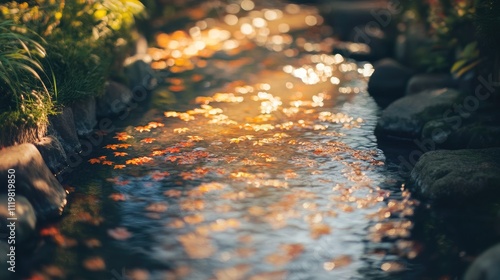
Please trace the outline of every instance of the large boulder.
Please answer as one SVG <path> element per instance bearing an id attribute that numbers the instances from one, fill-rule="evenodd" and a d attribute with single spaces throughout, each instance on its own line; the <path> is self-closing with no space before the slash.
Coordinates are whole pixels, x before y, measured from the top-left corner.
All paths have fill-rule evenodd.
<path id="1" fill-rule="evenodd" d="M 122 112 L 126 109 L 128 104 L 131 102 L 133 95 L 132 91 L 126 86 L 122 84 L 112 81 L 106 82 L 106 88 L 104 94 L 96 99 L 96 113 L 98 117 L 109 117 L 114 116 Z"/>
<path id="2" fill-rule="evenodd" d="M 46 164 L 53 173 L 56 174 L 67 166 L 67 156 L 62 145 L 56 137 L 52 135 L 48 135 L 40 140 L 34 144 L 37 148 L 42 156 Z"/>
<path id="3" fill-rule="evenodd" d="M 392 59 L 384 59 L 374 64 L 374 71 L 368 83 L 368 92 L 377 99 L 382 98 L 388 100 L 393 100 L 398 98 L 404 96 L 408 82 L 414 73 L 412 70 L 404 66 Z"/>
<path id="4" fill-rule="evenodd" d="M 445 88 L 454 88 L 458 87 L 458 82 L 449 74 L 445 73 L 437 74 L 433 74 L 427 73 L 425 74 L 418 74 L 413 76 L 409 81 L 406 90 L 406 95 L 410 95 L 419 93 L 423 91 L 430 90 L 440 89 Z"/>
<path id="5" fill-rule="evenodd" d="M 66 192 L 56 179 L 44 162 L 42 156 L 33 144 L 23 144 L 9 147 L 0 151 L 0 178 L 8 178 L 8 174 L 12 174 L 14 169 L 15 181 L 14 183 L 16 196 L 23 196 L 27 198 L 35 210 L 36 214 L 38 220 L 45 220 L 50 218 L 59 216 L 66 202 Z M 7 179 L 0 180 L 0 187 L 1 193 L 7 193 L 9 185 Z"/>
<path id="6" fill-rule="evenodd" d="M 458 91 L 450 89 L 425 91 L 418 94 L 407 96 L 397 100 L 391 104 L 383 111 L 376 128 L 376 134 L 380 137 L 398 137 L 414 139 L 420 137 L 424 125 L 430 121 L 443 118 L 443 114 L 459 101 L 462 95 Z"/>
<path id="7" fill-rule="evenodd" d="M 27 243 L 25 242 L 34 235 L 37 220 L 35 212 L 30 202 L 24 196 L 18 195 L 15 196 L 15 204 L 11 204 L 11 208 L 9 210 L 8 196 L 4 194 L 0 194 L 0 233 L 9 236 L 10 234 L 10 230 L 8 226 L 10 222 L 7 218 L 16 218 L 15 223 L 15 236 L 16 246 L 20 246 Z M 15 210 L 15 212 L 9 211 L 13 209 Z"/>
<path id="8" fill-rule="evenodd" d="M 453 151 L 447 150 L 432 151 L 424 154 L 416 164 L 411 173 L 411 181 L 417 192 L 424 197 L 439 203 L 459 205 L 469 202 L 475 201 L 482 198 L 494 197 L 500 193 L 500 163 L 497 158 L 500 158 L 500 148 L 491 148 L 489 149 L 479 149 L 457 150 Z"/>
<path id="9" fill-rule="evenodd" d="M 489 249 L 478 257 L 471 265 L 466 272 L 463 280 L 495 280 L 500 279 L 500 244 L 497 245 Z"/>
<path id="10" fill-rule="evenodd" d="M 67 154 L 74 153 L 79 153 L 81 150 L 81 145 L 77 134 L 75 125 L 73 112 L 70 107 L 65 107 L 61 113 L 57 115 L 49 117 L 49 121 L 48 134 L 56 137 L 59 141 Z"/>
<path id="11" fill-rule="evenodd" d="M 87 135 L 91 133 L 97 123 L 96 116 L 96 102 L 93 96 L 72 104 L 71 107 L 73 112 L 75 124 L 76 131 L 79 136 Z"/>

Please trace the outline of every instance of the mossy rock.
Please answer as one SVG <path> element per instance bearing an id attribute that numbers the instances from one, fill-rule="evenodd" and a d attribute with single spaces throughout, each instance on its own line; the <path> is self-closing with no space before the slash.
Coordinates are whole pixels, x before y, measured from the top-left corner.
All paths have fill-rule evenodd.
<path id="1" fill-rule="evenodd" d="M 474 202 L 482 198 L 490 198 L 500 194 L 500 163 L 498 160 L 500 157 L 500 148 L 491 148 L 489 149 L 479 149 L 457 150 L 453 151 L 445 150 L 434 151 L 426 153 L 420 158 L 411 173 L 411 183 L 415 187 L 417 192 L 422 196 L 438 203 L 457 205 L 465 204 L 469 202 Z"/>
<path id="2" fill-rule="evenodd" d="M 442 89 L 438 90 L 431 90 L 408 96 L 402 98 L 397 100 L 388 106 L 383 112 L 378 122 L 375 133 L 380 137 L 396 137 L 413 139 L 420 138 L 422 130 L 425 124 L 433 120 L 442 119 L 444 113 L 460 100 L 462 94 L 455 90 L 451 89 Z"/>

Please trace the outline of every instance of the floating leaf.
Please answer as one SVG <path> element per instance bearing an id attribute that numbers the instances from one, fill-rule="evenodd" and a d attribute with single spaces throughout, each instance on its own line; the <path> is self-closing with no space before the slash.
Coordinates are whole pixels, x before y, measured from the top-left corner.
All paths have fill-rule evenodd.
<path id="1" fill-rule="evenodd" d="M 241 264 L 233 267 L 221 269 L 216 270 L 214 274 L 217 280 L 234 280 L 245 279 L 245 275 L 250 271 L 250 265 L 246 264 Z"/>
<path id="2" fill-rule="evenodd" d="M 189 234 L 181 235 L 177 238 L 184 248 L 187 254 L 190 258 L 197 259 L 210 258 L 215 252 L 215 248 L 210 240 L 206 237 L 198 234 L 192 233 L 187 233 Z"/>
<path id="3" fill-rule="evenodd" d="M 118 227 L 114 229 L 108 229 L 108 235 L 117 240 L 124 240 L 129 239 L 132 235 L 126 228 L 122 227 Z"/>
<path id="4" fill-rule="evenodd" d="M 323 266 L 325 270 L 329 271 L 347 266 L 352 263 L 352 257 L 351 257 L 347 255 L 343 255 L 324 263 Z"/>
<path id="5" fill-rule="evenodd" d="M 109 198 L 115 201 L 124 201 L 126 200 L 126 196 L 124 194 L 120 193 L 114 193 L 109 195 Z"/>
<path id="6" fill-rule="evenodd" d="M 397 262 L 386 262 L 381 265 L 381 269 L 386 272 L 399 272 L 405 270 L 405 268 L 404 264 Z"/>
<path id="7" fill-rule="evenodd" d="M 105 269 L 106 267 L 104 260 L 100 257 L 90 257 L 92 258 L 87 258 L 87 259 L 83 261 L 83 265 L 87 270 L 94 271 L 100 271 Z"/>
<path id="8" fill-rule="evenodd" d="M 120 141 L 126 141 L 126 140 L 134 137 L 130 135 L 126 132 L 120 132 L 115 134 L 117 135 L 112 138 L 114 138 L 119 140 Z"/>
<path id="9" fill-rule="evenodd" d="M 157 140 L 154 138 L 144 138 L 146 139 L 142 139 L 140 142 L 146 143 L 150 144 L 148 143 L 152 143 Z"/>

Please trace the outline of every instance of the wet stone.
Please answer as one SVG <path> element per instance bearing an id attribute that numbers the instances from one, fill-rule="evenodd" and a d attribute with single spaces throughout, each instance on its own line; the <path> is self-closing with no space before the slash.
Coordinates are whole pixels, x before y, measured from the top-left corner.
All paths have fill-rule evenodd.
<path id="1" fill-rule="evenodd" d="M 434 151 L 426 153 L 420 158 L 411 173 L 411 180 L 417 192 L 424 197 L 436 202 L 445 204 L 458 205 L 469 202 L 475 202 L 481 198 L 493 197 L 500 193 L 500 166 L 498 159 L 500 156 L 500 148 L 492 148 L 488 149 L 480 149 L 458 150 L 454 151 L 444 150 Z"/>
<path id="2" fill-rule="evenodd" d="M 489 249 L 478 257 L 471 265 L 468 269 L 464 277 L 464 280 L 493 280 L 500 279 L 500 265 L 499 267 L 500 259 L 500 244 L 497 245 Z"/>
<path id="3" fill-rule="evenodd" d="M 63 207 L 66 203 L 66 192 L 43 161 L 41 154 L 33 144 L 23 144 L 6 148 L 0 151 L 0 158 L 3 158 L 0 162 L 0 178 L 7 178 L 14 169 L 15 179 L 15 190 L 16 196 L 25 196 L 29 201 L 33 207 L 36 213 L 37 219 L 44 220 L 59 216 Z M 3 193 L 7 193 L 8 185 L 8 180 L 2 180 L 0 186 Z"/>
<path id="4" fill-rule="evenodd" d="M 0 240 L 0 252 L 2 252 L 2 254 L 0 254 L 0 279 L 6 279 L 4 280 L 13 279 L 14 275 L 16 274 L 9 271 L 8 270 L 9 266 L 10 267 L 9 263 L 6 262 L 9 261 L 9 256 L 6 255 L 8 254 L 3 252 L 9 252 L 10 244 L 9 246 L 7 242 Z"/>
<path id="5" fill-rule="evenodd" d="M 57 173 L 67 165 L 67 156 L 62 145 L 56 137 L 52 135 L 47 135 L 49 136 L 43 138 L 38 142 L 34 144 L 36 146 L 45 162 L 51 171 L 55 174 Z"/>
<path id="6" fill-rule="evenodd" d="M 37 220 L 36 215 L 32 206 L 30 202 L 23 196 L 19 195 L 14 198 L 15 202 L 13 200 L 9 209 L 8 198 L 10 198 L 6 195 L 2 194 L 0 197 L 0 234 L 10 235 L 10 231 L 8 227 L 9 223 L 8 218 L 15 217 L 15 233 L 16 231 L 15 239 L 17 245 L 22 246 L 34 234 Z M 10 209 L 15 209 L 15 214 L 11 216 Z"/>
<path id="7" fill-rule="evenodd" d="M 81 144 L 80 144 L 76 130 L 72 108 L 66 106 L 61 113 L 54 116 L 49 116 L 49 121 L 48 134 L 54 136 L 58 139 L 62 146 L 64 150 L 67 154 L 74 153 L 78 153 L 81 149 Z"/>
<path id="8" fill-rule="evenodd" d="M 392 59 L 384 59 L 374 64 L 374 68 L 375 70 L 368 83 L 368 91 L 376 100 L 378 99 L 381 106 L 385 105 L 392 100 L 404 96 L 408 82 L 413 75 L 413 71 Z"/>
<path id="9" fill-rule="evenodd" d="M 79 136 L 87 135 L 92 132 L 94 128 L 97 123 L 96 116 L 96 102 L 94 97 L 90 97 L 77 103 L 72 104 L 71 107 L 73 112 L 75 124 L 76 131 Z"/>
<path id="10" fill-rule="evenodd" d="M 408 85 L 406 89 L 406 95 L 410 95 L 419 93 L 426 90 L 432 90 L 446 88 L 454 88 L 458 86 L 458 82 L 454 80 L 450 74 L 442 73 L 444 74 L 436 74 L 419 74 L 414 76 L 409 80 Z"/>
<path id="11" fill-rule="evenodd" d="M 397 137 L 414 139 L 419 138 L 424 125 L 430 121 L 443 118 L 443 114 L 448 110 L 452 110 L 453 105 L 460 100 L 461 94 L 455 90 L 449 89 L 443 89 L 441 90 L 425 91 L 418 94 L 404 97 L 390 104 L 383 112 L 378 122 L 376 129 L 377 136 L 382 138 L 389 137 Z"/>
<path id="12" fill-rule="evenodd" d="M 128 104 L 131 102 L 133 95 L 132 91 L 126 86 L 117 82 L 111 81 L 106 83 L 106 88 L 103 96 L 98 97 L 96 100 L 96 113 L 98 117 L 109 117 L 114 116 L 126 110 Z"/>

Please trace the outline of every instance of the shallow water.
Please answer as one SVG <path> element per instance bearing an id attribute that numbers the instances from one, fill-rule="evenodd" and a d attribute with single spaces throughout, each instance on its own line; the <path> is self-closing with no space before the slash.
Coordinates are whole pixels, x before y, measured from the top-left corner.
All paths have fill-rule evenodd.
<path id="1" fill-rule="evenodd" d="M 34 255 L 25 262 L 26 273 L 58 279 L 282 279 L 419 279 L 422 264 L 413 260 L 419 256 L 419 245 L 411 239 L 414 211 L 418 203 L 411 198 L 394 166 L 388 167 L 373 132 L 380 109 L 366 91 L 366 83 L 372 71 L 372 65 L 329 54 L 334 44 L 315 9 L 273 2 L 271 7 L 259 2 L 252 13 L 238 12 L 238 25 L 229 25 L 219 13 L 213 19 L 194 21 L 184 28 L 185 33 L 170 33 L 168 37 L 158 37 L 158 47 L 150 50 L 159 85 L 134 115 L 113 123 L 118 128 L 104 137 L 103 148 L 95 148 L 91 156 L 70 175 L 63 175 L 71 193 L 68 206 L 61 220 L 43 229 L 41 243 Z M 280 17 L 265 21 L 265 25 L 255 18 L 265 19 L 266 11 L 283 10 Z M 180 55 L 161 47 L 169 44 L 178 48 Z M 289 24 L 290 31 L 280 32 L 281 24 Z M 251 23 L 252 31 L 243 30 L 244 23 Z M 184 51 L 197 43 L 200 49 Z"/>

